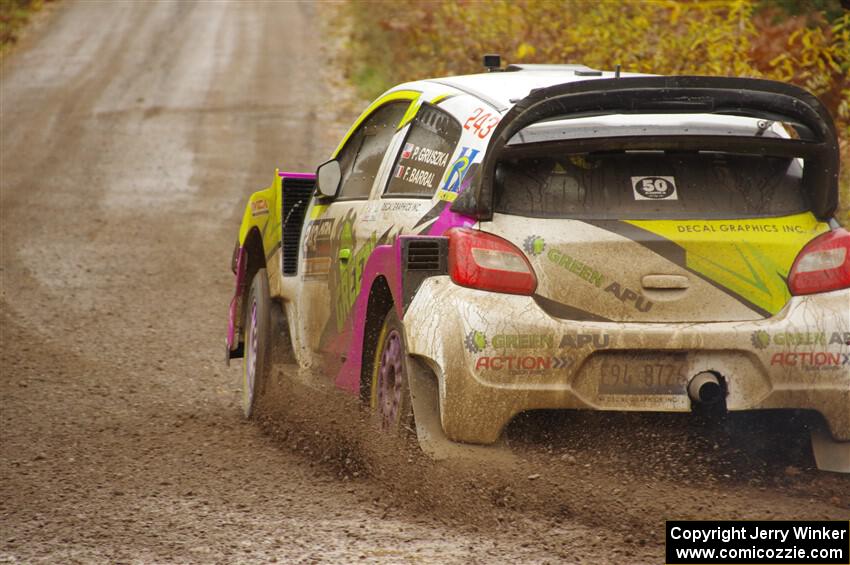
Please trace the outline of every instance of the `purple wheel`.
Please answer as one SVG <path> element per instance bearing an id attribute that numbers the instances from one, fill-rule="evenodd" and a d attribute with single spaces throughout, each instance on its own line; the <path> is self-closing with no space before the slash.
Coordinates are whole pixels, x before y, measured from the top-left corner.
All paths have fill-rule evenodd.
<path id="1" fill-rule="evenodd" d="M 395 427 L 400 411 L 402 392 L 402 384 L 404 380 L 404 369 L 402 359 L 402 346 L 400 334 L 397 330 L 392 330 L 386 337 L 378 370 L 377 395 L 378 413 L 380 417 L 382 428 L 387 429 Z"/>
<path id="2" fill-rule="evenodd" d="M 406 371 L 406 349 L 403 336 L 403 328 L 393 309 L 386 317 L 378 339 L 373 370 L 371 393 L 371 405 L 383 431 L 390 433 L 399 433 L 404 429 L 411 427 L 412 417 Z"/>

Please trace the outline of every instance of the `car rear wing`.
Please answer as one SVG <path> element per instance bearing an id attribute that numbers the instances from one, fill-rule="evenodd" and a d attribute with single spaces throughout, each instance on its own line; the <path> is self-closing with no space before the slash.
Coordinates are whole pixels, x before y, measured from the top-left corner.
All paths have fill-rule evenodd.
<path id="1" fill-rule="evenodd" d="M 493 189 L 496 165 L 502 159 L 540 150 L 542 144 L 508 145 L 514 135 L 530 125 L 550 120 L 621 114 L 720 114 L 749 117 L 782 122 L 794 128 L 798 138 L 775 138 L 733 135 L 638 135 L 583 138 L 556 141 L 558 149 L 576 153 L 618 150 L 700 150 L 783 157 L 798 157 L 804 159 L 803 186 L 808 193 L 811 209 L 819 220 L 828 220 L 834 214 L 838 201 L 839 145 L 832 117 L 816 96 L 796 86 L 761 79 L 689 76 L 639 77 L 599 79 L 563 84 L 535 90 L 516 104 L 503 118 L 494 131 L 477 180 L 455 200 L 451 210 L 480 220 L 491 220 L 493 212 Z"/>

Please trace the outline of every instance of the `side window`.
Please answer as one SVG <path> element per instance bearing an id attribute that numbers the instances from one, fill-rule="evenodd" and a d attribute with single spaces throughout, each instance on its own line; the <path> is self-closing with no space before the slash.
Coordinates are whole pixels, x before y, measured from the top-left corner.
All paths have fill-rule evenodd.
<path id="1" fill-rule="evenodd" d="M 461 126 L 455 119 L 443 111 L 433 106 L 423 104 L 409 131 L 395 164 L 384 196 L 409 197 L 421 197 L 430 198 L 441 181 L 449 164 L 449 160 L 461 136 Z"/>
<path id="2" fill-rule="evenodd" d="M 368 197 L 385 152 L 397 128 L 409 105 L 408 101 L 387 103 L 374 112 L 360 125 L 337 156 L 341 171 L 341 180 L 340 199 L 364 199 Z"/>

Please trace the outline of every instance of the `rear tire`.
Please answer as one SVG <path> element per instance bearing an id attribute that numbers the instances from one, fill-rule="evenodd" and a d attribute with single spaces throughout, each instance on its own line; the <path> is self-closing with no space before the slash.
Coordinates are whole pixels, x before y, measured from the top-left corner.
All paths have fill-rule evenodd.
<path id="1" fill-rule="evenodd" d="M 244 417 L 251 419 L 256 413 L 256 408 L 267 386 L 271 367 L 270 351 L 271 347 L 270 324 L 270 314 L 271 302 L 266 269 L 259 269 L 253 278 L 247 298 L 244 305 L 245 321 L 242 390 L 242 408 Z"/>
<path id="2" fill-rule="evenodd" d="M 377 341 L 372 369 L 370 393 L 370 406 L 384 432 L 390 435 L 407 435 L 413 428 L 413 417 L 408 378 L 407 353 L 403 326 L 396 313 L 395 307 L 391 307 L 384 320 Z"/>

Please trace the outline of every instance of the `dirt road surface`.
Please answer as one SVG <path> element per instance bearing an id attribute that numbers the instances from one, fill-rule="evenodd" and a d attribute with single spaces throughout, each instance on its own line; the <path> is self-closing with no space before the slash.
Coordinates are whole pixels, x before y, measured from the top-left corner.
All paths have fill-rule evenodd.
<path id="1" fill-rule="evenodd" d="M 687 418 L 539 414 L 516 423 L 507 435 L 517 457 L 508 463 L 431 463 L 409 448 L 369 451 L 369 434 L 329 409 L 307 405 L 261 424 L 242 422 L 238 405 L 239 369 L 222 364 L 226 309 L 232 284 L 228 263 L 245 196 L 270 181 L 275 166 L 309 171 L 325 158 L 352 116 L 326 78 L 340 73 L 327 65 L 328 31 L 318 24 L 320 5 L 273 2 L 104 2 L 67 0 L 2 63 L 0 155 L 2 262 L 2 374 L 0 385 L 0 563 L 177 562 L 663 563 L 663 520 L 677 518 L 849 518 L 850 484 L 845 477 L 815 472 L 804 441 L 803 422 L 737 419 L 709 427 Z"/>

